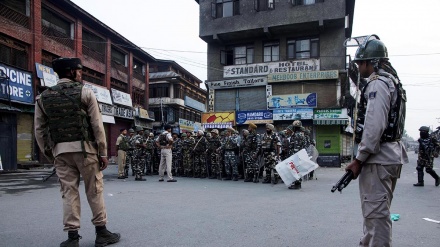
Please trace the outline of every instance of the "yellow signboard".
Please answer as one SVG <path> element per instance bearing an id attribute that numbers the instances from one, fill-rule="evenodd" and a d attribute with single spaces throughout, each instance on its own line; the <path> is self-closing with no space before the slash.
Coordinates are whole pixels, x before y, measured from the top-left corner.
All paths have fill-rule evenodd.
<path id="1" fill-rule="evenodd" d="M 228 112 L 220 112 L 202 113 L 201 119 L 202 125 L 206 128 L 224 128 L 231 127 L 236 124 L 235 123 L 235 111 L 232 111 Z"/>

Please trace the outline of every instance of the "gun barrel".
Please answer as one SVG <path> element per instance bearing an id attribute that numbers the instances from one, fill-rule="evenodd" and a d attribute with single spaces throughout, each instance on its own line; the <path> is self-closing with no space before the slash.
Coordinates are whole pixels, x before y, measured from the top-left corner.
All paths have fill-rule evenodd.
<path id="1" fill-rule="evenodd" d="M 331 191 L 332 193 L 336 191 L 337 189 L 340 192 L 350 183 L 353 178 L 353 172 L 350 170 L 348 170 L 336 184 L 332 187 Z"/>

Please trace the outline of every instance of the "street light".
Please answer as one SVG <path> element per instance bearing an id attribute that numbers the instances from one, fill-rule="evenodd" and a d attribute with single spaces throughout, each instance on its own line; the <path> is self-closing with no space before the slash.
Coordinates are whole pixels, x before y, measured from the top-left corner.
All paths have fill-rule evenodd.
<path id="1" fill-rule="evenodd" d="M 8 95 L 8 97 L 9 107 L 12 108 L 11 102 L 10 85 L 10 79 L 7 75 L 3 70 L 0 70 L 0 80 L 4 81 L 5 79 L 7 82 L 7 88 L 6 92 Z"/>

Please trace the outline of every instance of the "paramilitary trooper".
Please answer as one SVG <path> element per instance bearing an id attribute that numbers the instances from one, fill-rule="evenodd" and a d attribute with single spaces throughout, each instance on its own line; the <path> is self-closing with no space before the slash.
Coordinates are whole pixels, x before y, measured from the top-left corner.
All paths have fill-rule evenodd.
<path id="1" fill-rule="evenodd" d="M 280 142 L 279 138 L 275 132 L 275 127 L 271 124 L 266 124 L 266 133 L 262 136 L 261 143 L 262 151 L 263 149 L 264 164 L 266 175 L 265 180 L 264 178 L 263 183 L 271 183 L 271 174 L 275 168 L 276 164 L 279 159 L 279 154 L 281 146 L 281 142 Z M 277 183 L 277 178 L 275 175 L 274 183 Z"/>
<path id="2" fill-rule="evenodd" d="M 256 133 L 257 126 L 250 122 L 248 130 L 243 130 L 243 138 L 242 140 L 243 154 L 242 156 L 244 160 L 246 168 L 245 169 L 245 178 L 244 182 L 251 182 L 258 183 L 259 181 L 258 175 L 259 167 L 257 160 L 258 154 L 261 148 L 261 144 L 258 137 Z"/>
<path id="3" fill-rule="evenodd" d="M 238 148 L 238 141 L 236 137 L 232 136 L 232 134 L 236 131 L 232 128 L 227 128 L 225 137 L 220 148 L 217 150 L 220 152 L 224 151 L 224 158 L 225 168 L 226 178 L 223 180 L 229 180 L 233 179 L 234 181 L 238 181 L 238 170 L 236 157 L 235 153 Z M 232 169 L 232 179 L 231 176 L 231 167 Z"/>
<path id="4" fill-rule="evenodd" d="M 211 173 L 209 178 L 212 179 L 221 179 L 222 167 L 219 166 L 219 156 L 217 151 L 218 149 L 221 145 L 220 139 L 218 135 L 219 133 L 217 129 L 213 129 L 212 131 L 211 129 L 211 138 L 208 138 L 208 153 L 210 160 L 210 168 Z"/>
<path id="5" fill-rule="evenodd" d="M 194 147 L 195 143 L 194 139 L 191 135 L 191 133 L 183 133 L 182 136 L 182 147 L 183 161 L 182 159 L 183 167 L 183 172 L 182 176 L 185 177 L 192 177 L 193 175 L 193 166 L 192 151 Z"/>
<path id="6" fill-rule="evenodd" d="M 173 140 L 172 149 L 172 170 L 176 175 L 174 176 L 178 177 L 183 173 L 181 165 L 182 147 L 182 142 L 180 138 L 178 136 L 179 134 L 175 132 L 172 135 Z"/>
<path id="7" fill-rule="evenodd" d="M 293 131 L 293 132 L 290 138 L 289 155 L 289 157 L 294 154 L 298 152 L 302 149 L 305 148 L 306 142 L 306 140 L 302 131 L 302 122 L 299 120 L 295 120 L 292 125 Z M 301 187 L 301 179 L 293 182 L 288 188 L 291 189 L 300 189 Z"/>
<path id="8" fill-rule="evenodd" d="M 197 178 L 206 178 L 206 162 L 207 144 L 207 140 L 202 130 L 198 130 L 196 139 L 195 140 L 195 144 L 193 149 L 194 157 L 194 177 Z"/>
<path id="9" fill-rule="evenodd" d="M 133 164 L 134 166 L 135 142 L 134 144 L 135 136 L 135 132 L 131 127 L 128 132 L 129 132 L 129 136 L 127 137 L 128 141 L 128 149 L 126 152 L 126 156 L 125 173 L 125 177 L 128 177 L 128 172 L 129 168 L 131 168 L 133 177 L 134 175 L 134 171 Z"/>
<path id="10" fill-rule="evenodd" d="M 150 132 L 146 141 L 146 162 L 145 175 L 148 175 L 153 174 L 153 162 L 155 145 L 154 134 Z"/>
<path id="11" fill-rule="evenodd" d="M 143 128 L 138 126 L 136 129 L 137 134 L 134 139 L 135 146 L 136 146 L 135 150 L 134 159 L 134 165 L 135 181 L 146 181 L 146 179 L 142 178 L 143 173 L 145 164 L 147 162 L 145 161 L 146 155 L 146 141 L 143 134 Z"/>
<path id="12" fill-rule="evenodd" d="M 423 169 L 425 168 L 427 173 L 431 175 L 435 180 L 435 186 L 440 186 L 440 180 L 438 175 L 433 169 L 433 163 L 434 157 L 438 157 L 437 149 L 439 145 L 436 138 L 435 138 L 429 134 L 429 127 L 423 126 L 419 128 L 420 133 L 420 137 L 418 140 L 419 144 L 419 148 L 417 164 L 416 168 L 418 176 L 418 183 L 412 185 L 417 186 L 424 186 L 424 174 Z"/>

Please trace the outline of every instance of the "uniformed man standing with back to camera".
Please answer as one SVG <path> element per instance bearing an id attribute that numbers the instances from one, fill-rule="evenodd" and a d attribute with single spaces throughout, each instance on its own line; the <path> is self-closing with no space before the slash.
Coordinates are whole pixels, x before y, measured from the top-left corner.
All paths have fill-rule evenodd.
<path id="1" fill-rule="evenodd" d="M 354 61 L 357 66 L 351 63 L 350 76 L 354 82 L 358 80 L 356 71 L 358 67 L 360 77 L 367 78 L 367 83 L 362 90 L 361 99 L 359 104 L 356 131 L 356 139 L 359 145 L 356 157 L 345 169 L 352 171 L 355 179 L 359 176 L 359 187 L 362 211 L 364 219 L 363 228 L 364 234 L 360 241 L 359 246 L 392 246 L 392 223 L 390 217 L 390 208 L 394 190 L 401 171 L 402 164 L 408 163 L 408 157 L 403 143 L 401 139 L 404 129 L 406 96 L 396 72 L 388 60 L 388 52 L 383 42 L 379 40 L 377 36 L 371 35 L 360 45 L 356 52 Z"/>
<path id="2" fill-rule="evenodd" d="M 112 233 L 106 229 L 107 217 L 103 193 L 103 175 L 101 171 L 107 168 L 108 163 L 107 154 L 107 143 L 101 115 L 94 92 L 82 85 L 82 66 L 80 58 L 57 58 L 52 63 L 53 69 L 58 74 L 60 79 L 56 85 L 47 89 L 36 99 L 34 120 L 35 126 L 35 137 L 39 147 L 50 161 L 53 161 L 60 184 L 63 203 L 63 217 L 64 231 L 68 231 L 68 239 L 60 244 L 61 247 L 78 247 L 81 236 L 77 233 L 80 228 L 81 209 L 79 189 L 80 177 L 83 177 L 87 200 L 92 212 L 92 222 L 95 227 L 96 235 L 95 246 L 105 246 L 119 241 L 120 233 Z M 48 131 L 50 135 L 50 140 L 46 137 Z"/>
<path id="3" fill-rule="evenodd" d="M 435 186 L 440 186 L 440 179 L 437 173 L 434 171 L 433 166 L 434 157 L 438 157 L 438 152 L 437 152 L 439 145 L 436 138 L 429 134 L 429 129 L 430 130 L 428 126 L 423 126 L 419 128 L 420 133 L 420 137 L 418 140 L 419 144 L 419 148 L 417 164 L 416 170 L 418 175 L 418 183 L 412 185 L 419 187 L 424 187 L 424 174 L 423 170 L 426 169 L 426 173 L 430 174 L 435 180 Z"/>

